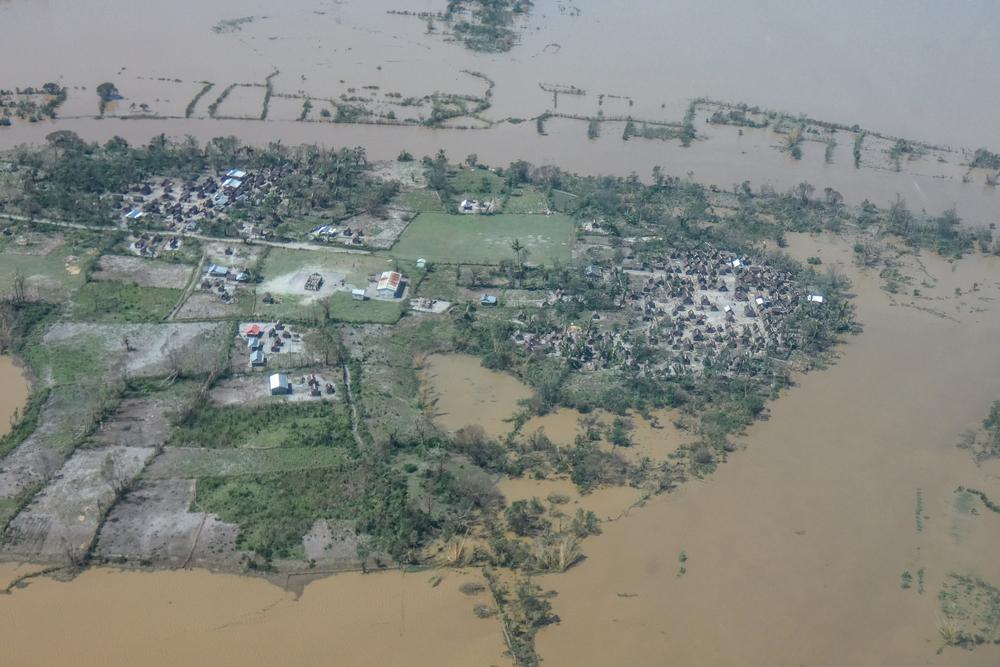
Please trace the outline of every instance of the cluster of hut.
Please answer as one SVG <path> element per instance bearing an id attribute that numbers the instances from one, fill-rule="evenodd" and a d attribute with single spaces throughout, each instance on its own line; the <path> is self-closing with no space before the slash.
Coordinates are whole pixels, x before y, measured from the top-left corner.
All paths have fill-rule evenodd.
<path id="1" fill-rule="evenodd" d="M 327 395 L 333 395 L 335 392 L 335 388 L 333 384 L 327 381 L 325 385 L 313 374 L 308 377 L 306 383 L 310 390 L 310 395 L 314 397 L 318 397 L 323 395 L 322 386 Z"/>
<path id="2" fill-rule="evenodd" d="M 300 339 L 300 334 L 294 333 L 279 321 L 272 326 L 257 324 L 251 324 L 244 332 L 247 343 L 247 349 L 250 355 L 249 362 L 251 367 L 266 366 L 266 350 L 273 354 L 281 353 L 292 339 Z"/>
<path id="3" fill-rule="evenodd" d="M 123 212 L 126 221 L 139 219 L 148 215 L 158 215 L 170 229 L 195 231 L 200 221 L 211 221 L 225 215 L 226 209 L 236 202 L 259 200 L 275 189 L 275 178 L 266 169 L 260 173 L 251 173 L 238 169 L 232 169 L 220 176 L 207 175 L 201 178 L 181 182 L 165 179 L 158 182 L 147 182 L 135 184 L 111 196 L 113 208 Z"/>
<path id="4" fill-rule="evenodd" d="M 801 289 L 790 272 L 765 265 L 755 265 L 745 257 L 738 257 L 707 244 L 673 252 L 652 260 L 626 259 L 622 268 L 606 272 L 589 266 L 585 275 L 598 283 L 618 286 L 617 312 L 603 314 L 595 311 L 588 326 L 575 325 L 543 333 L 528 333 L 532 328 L 527 321 L 515 331 L 514 342 L 531 351 L 567 358 L 584 370 L 623 367 L 645 374 L 679 375 L 702 371 L 708 362 L 718 369 L 736 373 L 746 358 L 766 356 L 786 358 L 798 342 L 786 332 L 785 319 L 797 309 L 822 307 L 824 296 Z M 549 302 L 571 299 L 575 296 L 556 292 Z M 601 321 L 609 318 L 625 326 L 601 327 Z"/>
<path id="5" fill-rule="evenodd" d="M 161 251 L 176 251 L 182 246 L 183 240 L 175 236 L 165 239 L 163 235 L 155 233 L 144 233 L 137 236 L 130 244 L 130 248 L 132 252 L 143 257 L 152 258 L 158 257 Z"/>
<path id="6" fill-rule="evenodd" d="M 232 304 L 235 300 L 236 284 L 245 284 L 251 282 L 251 273 L 245 268 L 233 270 L 223 265 L 215 264 L 210 264 L 205 271 L 200 284 L 200 289 L 217 295 L 224 304 Z M 226 255 L 233 255 L 233 249 L 227 247 L 225 251 Z"/>

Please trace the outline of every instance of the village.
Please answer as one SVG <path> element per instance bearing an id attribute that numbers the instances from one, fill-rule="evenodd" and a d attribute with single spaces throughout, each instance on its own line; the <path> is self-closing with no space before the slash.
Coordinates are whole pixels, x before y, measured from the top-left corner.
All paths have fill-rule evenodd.
<path id="1" fill-rule="evenodd" d="M 590 321 L 539 334 L 522 330 L 529 323 L 516 320 L 521 327 L 514 334 L 514 342 L 529 351 L 565 358 L 585 372 L 616 367 L 648 375 L 681 375 L 701 372 L 709 365 L 724 372 L 736 372 L 745 358 L 771 356 L 785 359 L 797 342 L 785 333 L 784 320 L 796 309 L 821 307 L 825 298 L 820 294 L 808 292 L 797 285 L 791 272 L 754 264 L 745 256 L 739 256 L 707 245 L 646 258 L 626 257 L 621 266 L 603 270 L 592 265 L 583 269 L 588 279 L 616 292 L 618 311 L 594 312 Z M 556 290 L 546 302 L 547 306 L 579 297 Z M 642 354 L 636 349 L 641 340 Z"/>
<path id="2" fill-rule="evenodd" d="M 662 240 L 663 230 L 587 210 L 591 181 L 555 191 L 522 172 L 428 160 L 367 165 L 356 178 L 373 204 L 351 208 L 327 180 L 297 191 L 281 167 L 228 158 L 197 178 L 144 178 L 114 194 L 114 219 L 80 227 L 13 218 L 0 240 L 3 261 L 25 275 L 24 300 L 53 305 L 25 342 L 39 378 L 54 378 L 36 415 L 49 426 L 26 435 L 0 464 L 0 517 L 8 524 L 0 555 L 56 564 L 77 558 L 137 567 L 205 567 L 239 572 L 294 573 L 435 562 L 446 522 L 473 533 L 495 524 L 511 545 L 514 561 L 501 561 L 489 543 L 463 549 L 462 562 L 552 570 L 547 554 L 577 529 L 567 525 L 533 545 L 529 536 L 508 536 L 506 502 L 493 480 L 564 484 L 580 495 L 615 485 L 665 490 L 716 461 L 690 425 L 701 408 L 674 404 L 706 382 L 718 380 L 718 401 L 749 402 L 771 385 L 760 371 L 771 360 L 791 366 L 801 358 L 803 319 L 822 329 L 841 296 L 811 270 L 773 260 L 760 246 L 730 244 L 724 237 Z M 648 410 L 663 417 L 648 426 L 653 439 L 667 421 L 680 423 L 669 447 L 629 449 L 637 419 Z M 536 423 L 548 413 L 566 421 L 558 447 Z M 446 183 L 437 191 L 428 185 L 434 169 Z M 604 425 L 582 426 L 590 412 Z"/>

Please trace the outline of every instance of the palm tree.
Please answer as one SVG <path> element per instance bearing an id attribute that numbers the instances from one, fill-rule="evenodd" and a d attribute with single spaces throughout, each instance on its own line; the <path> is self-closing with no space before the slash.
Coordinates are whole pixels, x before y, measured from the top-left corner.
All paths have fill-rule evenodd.
<path id="1" fill-rule="evenodd" d="M 510 246 L 515 255 L 515 259 L 518 265 L 518 272 L 523 273 L 523 267 L 524 257 L 527 253 L 526 247 L 521 243 L 519 239 L 515 239 Z"/>

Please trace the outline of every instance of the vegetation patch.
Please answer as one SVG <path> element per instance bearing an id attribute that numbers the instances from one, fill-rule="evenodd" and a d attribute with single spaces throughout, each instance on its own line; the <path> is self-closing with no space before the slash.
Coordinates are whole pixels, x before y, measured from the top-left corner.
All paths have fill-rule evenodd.
<path id="1" fill-rule="evenodd" d="M 153 287 L 141 287 L 129 284 L 109 282 L 97 283 L 86 283 L 73 297 L 72 318 L 78 321 L 113 323 L 138 323 L 163 321 L 170 313 L 184 292 L 180 289 Z"/>
<path id="2" fill-rule="evenodd" d="M 277 403 L 252 408 L 236 407 L 213 407 L 203 405 L 185 416 L 172 433 L 169 444 L 177 446 L 192 446 L 210 448 L 239 448 L 266 449 L 278 447 L 296 448 L 309 447 L 330 447 L 349 442 L 351 437 L 351 424 L 349 416 L 343 406 L 321 402 L 317 403 Z"/>
<path id="3" fill-rule="evenodd" d="M 943 646 L 955 646 L 970 649 L 986 643 L 1000 644 L 1000 589 L 973 575 L 962 575 L 951 573 L 947 577 L 938 597 L 944 619 L 939 625 L 939 632 Z"/>

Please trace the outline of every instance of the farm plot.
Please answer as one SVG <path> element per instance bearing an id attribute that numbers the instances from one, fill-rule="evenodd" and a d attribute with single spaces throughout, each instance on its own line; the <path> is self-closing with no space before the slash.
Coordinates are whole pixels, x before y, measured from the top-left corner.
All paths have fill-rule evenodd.
<path id="1" fill-rule="evenodd" d="M 104 510 L 141 470 L 145 464 L 155 453 L 155 447 L 116 447 L 79 450 L 67 461 L 54 481 L 33 499 L 31 503 L 11 521 L 5 533 L 2 552 L 8 555 L 43 560 L 65 561 L 69 558 L 83 558 L 96 534 Z"/>
<path id="2" fill-rule="evenodd" d="M 120 255 L 105 255 L 99 258 L 91 275 L 91 281 L 100 282 L 115 282 L 145 287 L 181 289 L 186 286 L 191 277 L 194 266 L 162 262 Z"/>
<path id="3" fill-rule="evenodd" d="M 159 287 L 141 287 L 134 284 L 111 282 L 89 282 L 82 286 L 72 298 L 72 318 L 78 321 L 120 323 L 156 322 L 164 320 L 168 316 L 183 294 L 183 290 L 179 289 Z"/>
<path id="4" fill-rule="evenodd" d="M 458 215 L 421 213 L 405 230 L 392 250 L 394 256 L 405 259 L 423 258 L 440 263 L 461 263 L 496 264 L 505 259 L 513 259 L 511 244 L 517 239 L 527 250 L 526 262 L 538 264 L 570 260 L 575 236 L 573 220 L 563 215 Z"/>
<path id="5" fill-rule="evenodd" d="M 190 509 L 195 497 L 196 479 L 169 478 L 165 479 L 144 479 L 136 490 L 132 491 L 111 510 L 101 531 L 95 550 L 96 558 L 114 562 L 128 561 L 175 566 L 198 564 L 217 565 L 237 557 L 235 546 L 239 527 L 221 521 L 215 515 Z"/>

